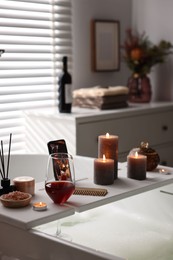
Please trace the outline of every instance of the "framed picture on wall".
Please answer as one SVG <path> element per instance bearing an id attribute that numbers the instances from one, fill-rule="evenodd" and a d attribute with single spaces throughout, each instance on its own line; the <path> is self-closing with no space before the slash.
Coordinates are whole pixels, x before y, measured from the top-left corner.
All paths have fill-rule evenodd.
<path id="1" fill-rule="evenodd" d="M 120 26 L 119 21 L 105 20 L 95 20 L 90 24 L 92 25 L 91 30 L 91 44 L 92 52 L 91 50 L 92 56 L 92 67 L 94 71 L 102 72 L 105 71 L 115 71 L 120 69 Z"/>

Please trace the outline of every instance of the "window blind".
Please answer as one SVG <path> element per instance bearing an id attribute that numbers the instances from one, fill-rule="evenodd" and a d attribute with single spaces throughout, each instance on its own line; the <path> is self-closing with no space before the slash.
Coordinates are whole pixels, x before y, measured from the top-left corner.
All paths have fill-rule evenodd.
<path id="1" fill-rule="evenodd" d="M 5 50 L 0 59 L 0 138 L 4 143 L 4 151 L 8 149 L 9 134 L 13 133 L 12 142 L 12 152 L 23 152 L 24 142 L 24 119 L 22 115 L 23 110 L 52 107 L 57 105 L 57 80 L 62 66 L 61 61 L 63 56 L 67 55 L 69 59 L 69 70 L 72 66 L 72 50 L 71 27 L 71 0 L 0 0 L 0 49 Z"/>

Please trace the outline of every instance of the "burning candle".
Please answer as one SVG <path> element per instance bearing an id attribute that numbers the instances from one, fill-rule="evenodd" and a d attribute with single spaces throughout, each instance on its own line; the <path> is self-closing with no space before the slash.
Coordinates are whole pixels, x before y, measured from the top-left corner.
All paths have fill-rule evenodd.
<path id="1" fill-rule="evenodd" d="M 114 180 L 114 160 L 112 159 L 106 159 L 105 155 L 103 155 L 103 158 L 99 158 L 94 160 L 94 182 L 95 184 L 104 185 L 108 185 L 113 184 Z"/>
<path id="2" fill-rule="evenodd" d="M 146 173 L 147 157 L 144 155 L 138 154 L 138 152 L 136 151 L 131 153 L 127 156 L 127 174 L 128 178 L 130 178 L 138 180 L 142 180 L 146 179 Z"/>
<path id="3" fill-rule="evenodd" d="M 33 209 L 36 211 L 42 211 L 47 210 L 47 204 L 44 202 L 37 202 L 33 204 Z"/>
<path id="4" fill-rule="evenodd" d="M 108 159 L 113 159 L 114 161 L 114 179 L 118 178 L 117 177 L 118 169 L 118 136 L 114 135 L 109 135 L 109 133 L 105 134 L 107 135 L 100 135 L 98 139 L 98 157 L 100 158 L 104 157 L 103 156 L 104 153 L 106 157 Z"/>
<path id="5" fill-rule="evenodd" d="M 13 179 L 13 182 L 15 186 L 16 190 L 23 192 L 30 193 L 28 194 L 34 195 L 35 191 L 35 179 L 33 177 L 27 176 L 19 176 L 21 177 L 17 177 Z"/>

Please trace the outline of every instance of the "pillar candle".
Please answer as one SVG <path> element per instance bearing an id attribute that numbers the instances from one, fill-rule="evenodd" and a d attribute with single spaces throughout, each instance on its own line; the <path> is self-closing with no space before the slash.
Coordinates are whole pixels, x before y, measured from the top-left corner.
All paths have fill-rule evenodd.
<path id="1" fill-rule="evenodd" d="M 94 182 L 95 184 L 104 185 L 108 185 L 113 184 L 114 180 L 114 160 L 112 159 L 106 159 L 104 155 L 103 158 L 99 158 L 94 160 Z"/>
<path id="2" fill-rule="evenodd" d="M 100 135 L 98 138 L 98 156 L 99 158 L 103 158 L 103 154 L 105 154 L 106 158 L 109 159 L 113 159 L 114 161 L 114 179 L 118 178 L 117 177 L 118 169 L 118 136 L 114 135 L 109 135 L 108 133 L 105 135 Z"/>
<path id="3" fill-rule="evenodd" d="M 146 179 L 146 171 L 147 157 L 143 155 L 139 154 L 137 153 L 139 152 L 135 152 L 135 154 L 129 154 L 127 157 L 127 174 L 128 178 L 130 178 L 138 180 L 142 180 Z"/>
<path id="4" fill-rule="evenodd" d="M 13 179 L 13 182 L 17 190 L 23 192 L 30 193 L 28 194 L 34 195 L 35 191 L 35 179 L 33 177 L 27 176 L 19 176 L 21 177 L 17 177 Z"/>

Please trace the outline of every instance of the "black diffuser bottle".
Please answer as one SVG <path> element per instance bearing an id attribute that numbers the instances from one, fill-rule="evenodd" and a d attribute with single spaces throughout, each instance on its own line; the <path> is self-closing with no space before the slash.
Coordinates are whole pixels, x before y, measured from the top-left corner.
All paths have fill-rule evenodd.
<path id="1" fill-rule="evenodd" d="M 63 71 L 61 75 L 60 76 L 58 84 L 59 86 L 58 90 L 59 94 L 59 98 L 58 96 L 59 101 L 58 105 L 60 114 L 61 113 L 71 113 L 72 101 L 72 79 L 70 74 L 68 71 L 68 59 L 65 55 L 62 60 L 63 64 Z"/>

